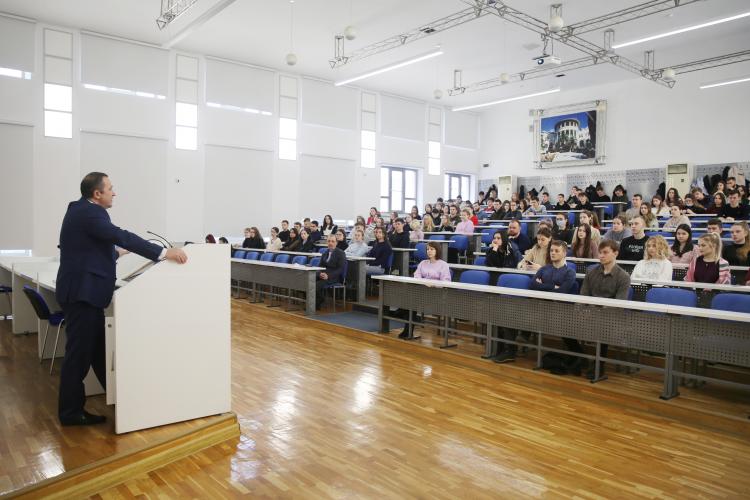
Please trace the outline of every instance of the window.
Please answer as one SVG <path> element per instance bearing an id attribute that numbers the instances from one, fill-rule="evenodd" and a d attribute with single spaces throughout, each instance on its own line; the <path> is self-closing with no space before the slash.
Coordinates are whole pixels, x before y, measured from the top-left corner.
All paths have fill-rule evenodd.
<path id="1" fill-rule="evenodd" d="M 293 161 L 297 159 L 296 141 L 297 135 L 297 119 L 280 118 L 279 123 L 279 159 Z"/>
<path id="2" fill-rule="evenodd" d="M 440 149 L 441 147 L 440 142 L 434 141 L 428 141 L 428 173 L 431 175 L 440 175 Z"/>
<path id="3" fill-rule="evenodd" d="M 175 147 L 178 149 L 193 150 L 197 150 L 197 105 L 180 102 L 176 102 L 176 126 Z"/>
<path id="4" fill-rule="evenodd" d="M 45 136 L 49 137 L 66 138 L 72 138 L 72 87 L 68 86 L 52 84 L 44 84 L 44 96 Z"/>
<path id="5" fill-rule="evenodd" d="M 459 194 L 464 201 L 469 200 L 471 195 L 471 176 L 459 174 L 446 174 L 445 179 L 445 197 L 452 200 L 457 198 Z"/>
<path id="6" fill-rule="evenodd" d="M 410 210 L 412 206 L 417 204 L 417 170 L 397 167 L 382 167 L 380 184 L 381 188 L 380 199 L 380 212 L 386 212 L 393 211 L 406 212 Z"/>

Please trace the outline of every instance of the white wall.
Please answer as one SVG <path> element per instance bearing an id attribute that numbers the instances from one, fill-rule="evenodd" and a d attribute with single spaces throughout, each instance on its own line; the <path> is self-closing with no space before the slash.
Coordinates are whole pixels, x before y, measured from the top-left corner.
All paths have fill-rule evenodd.
<path id="1" fill-rule="evenodd" d="M 733 75 L 738 71 L 730 66 L 723 73 L 710 72 L 679 76 L 679 81 L 671 90 L 640 78 L 575 90 L 565 90 L 549 96 L 497 106 L 481 114 L 481 138 L 480 163 L 490 163 L 490 168 L 481 170 L 481 178 L 512 174 L 527 176 L 552 176 L 564 173 L 591 172 L 593 168 L 603 171 L 664 167 L 668 164 L 685 162 L 695 164 L 747 161 L 750 156 L 747 146 L 750 135 L 750 102 L 747 85 L 738 85 L 708 90 L 698 90 L 700 82 L 722 78 L 721 74 Z M 528 129 L 533 120 L 529 116 L 529 110 L 588 101 L 598 99 L 607 99 L 606 165 L 598 167 L 578 167 L 538 169 L 532 165 L 533 134 Z"/>
<path id="2" fill-rule="evenodd" d="M 78 198 L 80 177 L 93 170 L 110 173 L 117 195 L 111 214 L 114 223 L 145 236 L 147 228 L 175 240 L 201 241 L 206 233 L 240 237 L 244 226 L 257 226 L 265 233 L 283 218 L 294 220 L 331 213 L 337 219 L 351 219 L 379 203 L 380 168 L 360 168 L 360 88 L 334 86 L 329 82 L 297 76 L 299 95 L 297 161 L 278 160 L 279 75 L 277 71 L 196 54 L 198 61 L 198 150 L 188 151 L 175 149 L 176 51 L 81 33 L 73 28 L 55 28 L 73 34 L 73 139 L 61 139 L 44 137 L 43 90 L 44 80 L 43 29 L 56 27 L 0 17 L 1 31 L 0 66 L 32 71 L 30 81 L 0 76 L 0 144 L 7 160 L 0 163 L 0 207 L 5 215 L 24 205 L 28 210 L 3 219 L 0 229 L 0 248 L 31 248 L 39 256 L 56 253 L 60 224 L 68 203 Z M 427 176 L 427 102 L 377 94 L 377 164 L 412 167 L 419 170 L 420 202 L 443 196 L 443 176 Z M 479 124 L 476 115 L 460 113 L 448 120 L 442 156 L 443 170 L 475 173 L 478 165 Z M 165 100 L 120 94 L 85 88 L 84 83 L 165 95 Z M 205 102 L 256 109 L 272 115 L 208 107 Z"/>

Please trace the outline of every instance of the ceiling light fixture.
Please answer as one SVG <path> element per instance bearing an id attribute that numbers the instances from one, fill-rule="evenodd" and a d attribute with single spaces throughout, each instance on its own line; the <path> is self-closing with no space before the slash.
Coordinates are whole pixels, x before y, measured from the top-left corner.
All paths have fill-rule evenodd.
<path id="1" fill-rule="evenodd" d="M 367 78 L 400 68 L 435 57 L 442 55 L 444 52 L 439 49 L 406 60 L 389 65 L 380 68 L 354 77 L 339 81 L 334 83 L 335 86 L 340 86 L 344 85 Z"/>
<path id="2" fill-rule="evenodd" d="M 480 104 L 452 108 L 452 111 L 461 111 L 479 108 L 484 107 L 511 102 L 544 95 L 555 93 L 560 91 L 560 88 L 555 88 L 553 89 L 544 91 L 520 96 L 503 99 Z"/>
<path id="3" fill-rule="evenodd" d="M 716 83 L 703 85 L 698 88 L 700 89 L 706 89 L 718 87 L 735 84 L 739 83 L 750 82 L 750 77 L 745 77 L 743 78 L 735 79 Z"/>
<path id="4" fill-rule="evenodd" d="M 746 12 L 740 14 L 704 23 L 683 28 L 643 38 L 619 44 L 612 45 L 613 49 L 621 48 L 646 42 L 671 36 L 724 23 L 748 17 L 750 16 L 750 12 Z"/>

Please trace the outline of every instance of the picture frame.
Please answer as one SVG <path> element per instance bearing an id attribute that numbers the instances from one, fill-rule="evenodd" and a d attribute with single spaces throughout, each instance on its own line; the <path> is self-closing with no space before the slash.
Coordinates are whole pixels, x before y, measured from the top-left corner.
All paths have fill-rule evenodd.
<path id="1" fill-rule="evenodd" d="M 605 164 L 606 123 L 607 105 L 606 100 L 597 100 L 573 104 L 529 111 L 533 118 L 532 132 L 533 136 L 533 164 L 539 169 L 559 167 L 586 166 L 597 166 Z"/>

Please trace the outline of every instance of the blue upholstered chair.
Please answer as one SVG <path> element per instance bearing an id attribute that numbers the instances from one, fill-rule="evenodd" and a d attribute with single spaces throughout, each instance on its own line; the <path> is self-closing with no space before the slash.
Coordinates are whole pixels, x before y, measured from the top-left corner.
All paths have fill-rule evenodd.
<path id="1" fill-rule="evenodd" d="M 306 265 L 308 262 L 308 257 L 306 256 L 301 255 L 300 256 L 296 256 L 292 259 L 291 264 Z"/>
<path id="2" fill-rule="evenodd" d="M 291 257 L 291 255 L 287 254 L 278 254 L 275 259 L 274 262 L 287 264 L 290 263 Z"/>
<path id="3" fill-rule="evenodd" d="M 711 303 L 711 309 L 730 311 L 733 312 L 750 313 L 750 294 L 730 293 L 721 293 L 714 296 Z"/>
<path id="4" fill-rule="evenodd" d="M 247 253 L 245 250 L 235 250 L 233 254 L 233 258 L 240 259 L 244 259 Z"/>
<path id="5" fill-rule="evenodd" d="M 260 261 L 271 262 L 273 262 L 275 255 L 274 253 L 263 253 L 260 258 Z"/>
<path id="6" fill-rule="evenodd" d="M 59 340 L 60 331 L 65 321 L 63 311 L 51 312 L 43 296 L 36 290 L 28 285 L 24 285 L 23 291 L 34 309 L 38 319 L 47 323 L 43 337 L 42 348 L 42 356 L 40 356 L 40 363 L 42 362 L 42 358 L 46 349 L 46 344 L 50 325 L 57 327 L 57 331 L 56 336 L 50 369 L 50 374 L 52 373 Z"/>
<path id="7" fill-rule="evenodd" d="M 487 265 L 486 264 L 486 257 L 484 256 L 477 256 L 474 260 L 474 265 L 481 266 Z"/>
<path id="8" fill-rule="evenodd" d="M 244 258 L 247 260 L 258 260 L 260 254 L 258 253 L 260 252 L 252 251 L 248 251 L 245 256 Z"/>
<path id="9" fill-rule="evenodd" d="M 461 273 L 459 281 L 461 283 L 473 284 L 482 285 L 488 285 L 490 280 L 490 273 L 487 271 L 472 270 L 468 270 Z"/>
<path id="10" fill-rule="evenodd" d="M 531 282 L 531 277 L 524 274 L 505 273 L 507 274 L 501 274 L 497 281 L 497 286 L 502 287 L 522 289 L 529 289 Z"/>
<path id="11" fill-rule="evenodd" d="M 673 305 L 691 307 L 697 307 L 698 297 L 694 291 L 685 289 L 657 287 L 656 288 L 652 288 L 646 293 L 645 302 L 650 303 Z"/>

